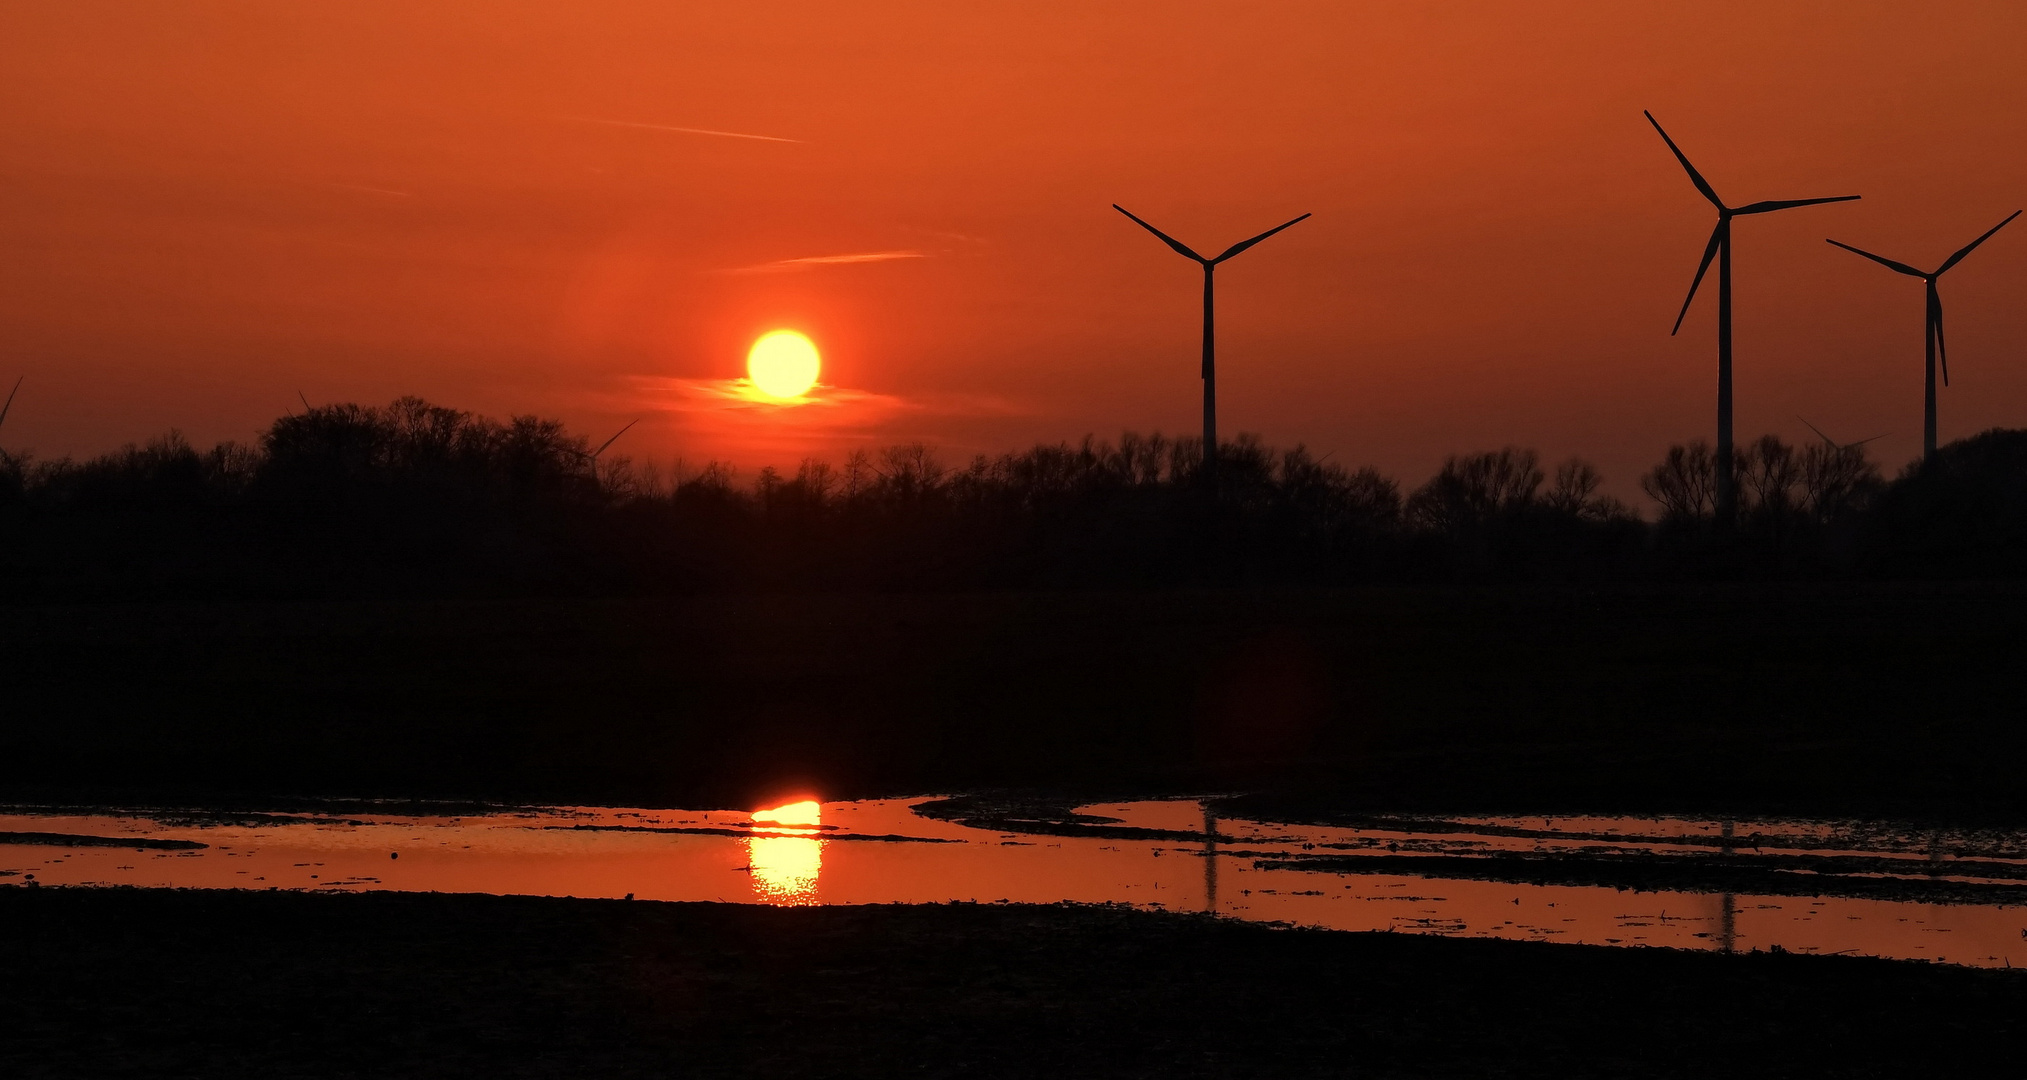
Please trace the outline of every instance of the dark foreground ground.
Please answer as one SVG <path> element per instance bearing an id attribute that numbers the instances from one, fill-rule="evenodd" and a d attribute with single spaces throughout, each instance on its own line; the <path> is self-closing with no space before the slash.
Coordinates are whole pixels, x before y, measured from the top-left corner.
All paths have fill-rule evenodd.
<path id="1" fill-rule="evenodd" d="M 740 906 L 398 894 L 332 895 L 55 889 L 1 888 L 0 1073 L 12 1077 L 757 1077 L 1289 1077 L 1890 1076 L 2018 1073 L 2027 1025 L 2027 974 L 1792 954 L 1735 956 L 1386 935 L 1301 932 L 1107 909 L 976 906 L 779 909 Z"/>
<path id="2" fill-rule="evenodd" d="M 2007 826 L 2026 825 L 2027 585 L 1960 584 L 1437 588 L 1259 592 L 751 596 L 286 604 L 0 606 L 0 797 L 50 802 L 260 803 L 305 796 L 395 796 L 646 805 L 750 805 L 772 795 L 813 791 L 828 798 L 1017 786 L 1101 795 L 1198 790 L 1267 791 L 1255 812 L 1293 816 L 1363 810 L 1754 813 L 1912 818 Z"/>

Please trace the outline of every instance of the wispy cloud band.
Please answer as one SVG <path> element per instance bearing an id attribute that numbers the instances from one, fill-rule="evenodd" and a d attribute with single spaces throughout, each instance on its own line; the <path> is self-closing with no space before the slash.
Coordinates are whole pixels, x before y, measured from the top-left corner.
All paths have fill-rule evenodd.
<path id="1" fill-rule="evenodd" d="M 416 198 L 416 193 L 410 191 L 365 185 L 337 182 L 331 182 L 328 186 L 334 189 L 391 197 L 406 198 Z"/>
<path id="2" fill-rule="evenodd" d="M 677 413 L 747 414 L 780 417 L 792 412 L 804 415 L 803 423 L 833 423 L 862 424 L 916 408 L 902 397 L 819 384 L 801 397 L 784 399 L 764 393 L 747 378 L 709 379 L 658 377 L 637 377 L 632 380 L 637 396 L 631 397 L 631 407 Z M 813 418 L 827 415 L 835 418 L 827 421 Z"/>
<path id="3" fill-rule="evenodd" d="M 942 393 L 906 397 L 819 383 L 801 398 L 783 399 L 763 393 L 747 377 L 711 379 L 658 376 L 634 376 L 627 378 L 628 388 L 611 407 L 634 411 L 749 413 L 779 416 L 791 411 L 805 414 L 845 413 L 860 421 L 909 413 L 947 417 L 1027 415 L 1028 410 L 1009 400 L 989 396 Z"/>
<path id="4" fill-rule="evenodd" d="M 765 135 L 641 122 L 573 116 L 561 118 L 569 121 L 606 126 L 651 130 L 720 137 L 787 143 L 800 143 L 804 140 Z"/>
<path id="5" fill-rule="evenodd" d="M 794 258 L 721 271 L 732 274 L 750 274 L 788 272 L 826 266 L 871 263 L 899 260 L 927 258 L 931 253 L 917 250 L 892 250 Z"/>

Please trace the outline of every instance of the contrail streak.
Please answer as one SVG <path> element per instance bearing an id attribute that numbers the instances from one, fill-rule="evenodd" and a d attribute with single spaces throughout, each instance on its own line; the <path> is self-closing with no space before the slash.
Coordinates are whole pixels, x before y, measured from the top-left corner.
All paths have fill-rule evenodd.
<path id="1" fill-rule="evenodd" d="M 609 126 L 641 129 L 787 143 L 801 143 L 802 140 L 754 134 L 649 123 L 573 116 L 562 118 L 570 121 Z"/>
<path id="2" fill-rule="evenodd" d="M 893 250 L 886 251 L 793 258 L 730 270 L 723 272 L 741 274 L 793 270 L 819 266 L 857 264 L 929 257 L 929 253 L 916 250 Z"/>

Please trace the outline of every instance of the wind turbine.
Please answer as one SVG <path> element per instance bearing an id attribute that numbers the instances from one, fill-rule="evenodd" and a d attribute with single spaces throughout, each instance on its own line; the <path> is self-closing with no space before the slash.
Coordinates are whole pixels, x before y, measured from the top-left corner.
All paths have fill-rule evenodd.
<path id="1" fill-rule="evenodd" d="M 0 425 L 4 425 L 5 420 L 21 384 L 25 380 L 25 376 L 17 377 L 17 382 L 11 390 L 4 405 L 0 405 Z M 0 448 L 0 461 L 12 465 L 13 459 L 4 450 Z"/>
<path id="2" fill-rule="evenodd" d="M 1846 444 L 1840 444 L 1836 442 L 1819 428 L 1805 418 L 1797 415 L 1797 419 L 1803 423 L 1823 441 L 1831 450 L 1840 452 L 1858 448 L 1870 442 L 1884 437 L 1884 433 Z"/>
<path id="3" fill-rule="evenodd" d="M 1937 364 L 1940 358 L 1944 385 L 1948 385 L 1947 363 L 1942 322 L 1942 309 L 1938 288 L 1938 278 L 2000 229 L 2020 215 L 2021 211 L 2016 212 L 1958 251 L 1933 272 L 1924 273 L 1907 264 L 1888 259 L 1834 240 L 1826 240 L 1830 244 L 1870 259 L 1902 274 L 1922 278 L 1926 284 L 1926 312 L 1925 341 L 1926 359 L 1923 461 L 1933 458 L 1937 444 L 1936 381 Z"/>
<path id="4" fill-rule="evenodd" d="M 637 418 L 631 421 L 603 443 L 595 450 L 590 453 L 589 458 L 595 460 L 608 448 L 629 430 L 639 422 Z"/>
<path id="5" fill-rule="evenodd" d="M 1214 258 L 1206 258 L 1114 203 L 1114 208 L 1156 236 L 1178 253 L 1200 264 L 1204 274 L 1204 313 L 1201 375 L 1204 385 L 1203 426 L 1203 464 L 1207 476 L 1215 477 L 1217 449 L 1215 410 L 1214 324 L 1213 292 L 1214 272 L 1217 265 L 1232 258 L 1269 237 L 1311 216 L 1307 213 L 1265 232 L 1233 245 Z"/>
<path id="6" fill-rule="evenodd" d="M 1736 207 L 1727 206 L 1649 112 L 1643 112 L 1691 178 L 1698 191 L 1718 209 L 1718 219 L 1671 335 L 1677 332 L 1714 257 L 1719 261 L 1716 514 L 1720 524 L 1729 524 L 1735 511 L 1736 493 L 1733 472 L 1731 219 L 1808 205 L 1857 200 L 1860 195 L 1792 200 L 1767 200 Z"/>

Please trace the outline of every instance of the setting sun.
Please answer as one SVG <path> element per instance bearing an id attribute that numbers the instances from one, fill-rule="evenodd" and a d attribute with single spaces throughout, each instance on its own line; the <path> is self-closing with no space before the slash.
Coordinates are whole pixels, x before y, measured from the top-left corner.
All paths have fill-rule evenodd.
<path id="1" fill-rule="evenodd" d="M 776 330 L 763 335 L 751 347 L 748 357 L 748 374 L 755 386 L 768 395 L 777 398 L 796 398 L 806 393 L 815 385 L 820 369 L 820 357 L 814 343 L 803 334 L 790 330 Z"/>
<path id="2" fill-rule="evenodd" d="M 772 824 L 790 828 L 819 826 L 821 822 L 821 804 L 811 798 L 753 812 L 750 818 L 757 824 Z"/>
<path id="3" fill-rule="evenodd" d="M 786 835 L 757 835 L 746 838 L 748 863 L 756 895 L 762 902 L 781 905 L 805 905 L 817 903 L 817 886 L 822 864 L 823 842 L 814 831 L 821 826 L 821 804 L 812 798 L 756 811 L 751 815 L 755 832 Z"/>

